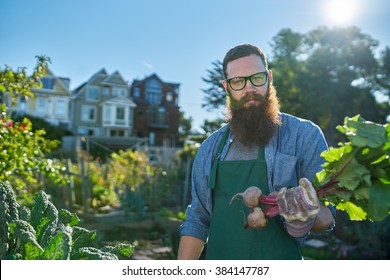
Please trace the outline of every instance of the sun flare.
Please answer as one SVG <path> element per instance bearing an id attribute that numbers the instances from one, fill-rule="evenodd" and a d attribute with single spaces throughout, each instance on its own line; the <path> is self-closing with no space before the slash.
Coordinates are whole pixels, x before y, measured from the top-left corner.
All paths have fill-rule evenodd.
<path id="1" fill-rule="evenodd" d="M 337 25 L 347 25 L 351 24 L 353 20 L 356 16 L 357 10 L 356 1 L 350 0 L 331 0 L 329 1 L 328 1 L 325 8 L 326 10 L 327 17 L 330 22 L 331 23 Z"/>

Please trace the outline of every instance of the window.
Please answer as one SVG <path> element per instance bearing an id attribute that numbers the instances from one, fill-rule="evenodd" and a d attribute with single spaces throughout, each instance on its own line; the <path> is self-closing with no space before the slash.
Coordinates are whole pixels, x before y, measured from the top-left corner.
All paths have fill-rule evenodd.
<path id="1" fill-rule="evenodd" d="M 79 126 L 77 130 L 77 133 L 81 135 L 95 136 L 99 135 L 99 130 L 96 128 L 87 127 Z"/>
<path id="2" fill-rule="evenodd" d="M 127 90 L 126 88 L 114 87 L 113 88 L 112 92 L 113 91 L 112 95 L 115 96 L 125 96 L 126 98 L 127 94 Z"/>
<path id="3" fill-rule="evenodd" d="M 23 96 L 19 96 L 18 99 L 18 111 L 24 114 L 26 110 L 26 97 L 22 95 Z"/>
<path id="4" fill-rule="evenodd" d="M 56 108 L 55 112 L 56 116 L 65 116 L 65 100 L 61 99 L 58 99 L 56 102 Z"/>
<path id="5" fill-rule="evenodd" d="M 111 106 L 109 105 L 105 105 L 104 110 L 104 120 L 106 124 L 107 122 L 110 123 L 111 119 Z"/>
<path id="6" fill-rule="evenodd" d="M 119 120 L 124 120 L 125 118 L 125 107 L 117 107 L 116 110 L 116 119 Z"/>
<path id="7" fill-rule="evenodd" d="M 162 85 L 156 80 L 148 80 L 146 84 L 146 99 L 149 101 L 150 105 L 155 106 L 159 104 L 160 104 L 162 96 Z"/>
<path id="8" fill-rule="evenodd" d="M 95 121 L 96 119 L 96 107 L 94 106 L 86 105 L 82 105 L 82 114 L 81 119 L 84 121 Z"/>
<path id="9" fill-rule="evenodd" d="M 44 98 L 38 97 L 36 99 L 36 103 L 37 109 L 36 107 L 37 113 L 37 114 L 42 116 L 43 115 L 44 115 L 46 111 L 45 108 L 46 103 Z"/>
<path id="10" fill-rule="evenodd" d="M 135 89 L 134 87 L 133 93 L 133 97 L 138 98 L 140 98 L 141 94 L 140 88 L 136 87 Z"/>
<path id="11" fill-rule="evenodd" d="M 55 85 L 54 80 L 52 77 L 43 77 L 41 80 L 42 84 L 42 88 L 44 89 L 53 90 L 55 89 Z"/>
<path id="12" fill-rule="evenodd" d="M 161 125 L 164 125 L 165 124 L 166 114 L 166 109 L 162 107 L 160 107 L 159 109 L 158 107 L 157 119 L 157 123 Z"/>
<path id="13" fill-rule="evenodd" d="M 89 86 L 87 90 L 86 100 L 90 100 L 94 101 L 99 100 L 99 87 L 93 86 Z"/>
<path id="14" fill-rule="evenodd" d="M 155 143 L 155 133 L 154 132 L 150 132 L 149 135 L 149 145 L 153 146 Z"/>
<path id="15" fill-rule="evenodd" d="M 120 129 L 119 130 L 113 129 L 111 129 L 110 132 L 110 136 L 113 137 L 124 137 L 125 135 L 125 131 Z"/>
<path id="16" fill-rule="evenodd" d="M 166 101 L 170 103 L 172 103 L 174 99 L 174 96 L 172 92 L 167 92 L 166 95 Z"/>
<path id="17" fill-rule="evenodd" d="M 109 94 L 109 88 L 106 87 L 102 89 L 102 96 L 108 96 Z"/>

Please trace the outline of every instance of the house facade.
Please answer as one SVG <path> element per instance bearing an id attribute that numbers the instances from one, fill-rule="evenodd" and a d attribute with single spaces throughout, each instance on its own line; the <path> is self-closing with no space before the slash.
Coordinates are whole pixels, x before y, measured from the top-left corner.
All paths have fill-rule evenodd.
<path id="1" fill-rule="evenodd" d="M 130 98 L 129 87 L 128 83 L 124 80 L 118 71 L 108 75 L 107 70 L 103 69 L 96 73 L 86 82 L 75 89 L 71 97 L 70 108 L 70 131 L 75 135 L 85 135 L 99 137 L 105 137 L 126 138 L 132 136 L 134 121 L 134 111 L 136 104 Z"/>
<path id="2" fill-rule="evenodd" d="M 153 74 L 141 80 L 134 80 L 131 85 L 131 98 L 137 105 L 134 116 L 134 134 L 138 137 L 147 137 L 149 142 L 149 146 L 164 146 L 173 147 L 177 146 L 179 142 L 178 135 L 180 115 L 179 106 L 178 107 L 180 83 L 170 83 L 162 81 L 156 74 Z"/>
<path id="3" fill-rule="evenodd" d="M 51 124 L 65 128 L 69 127 L 69 101 L 72 94 L 70 90 L 70 79 L 68 78 L 56 76 L 50 69 L 47 69 L 45 76 L 41 78 L 42 88 L 33 88 L 34 97 L 30 98 L 18 97 L 16 104 L 12 105 L 10 99 L 7 100 L 7 105 L 10 109 L 11 112 L 20 115 L 28 115 L 44 119 Z"/>

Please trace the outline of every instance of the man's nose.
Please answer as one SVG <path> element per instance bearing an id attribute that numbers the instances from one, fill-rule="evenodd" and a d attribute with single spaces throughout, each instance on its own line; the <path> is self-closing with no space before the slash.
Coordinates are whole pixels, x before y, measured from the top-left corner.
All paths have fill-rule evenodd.
<path id="1" fill-rule="evenodd" d="M 246 82 L 246 84 L 244 88 L 244 91 L 247 92 L 254 92 L 256 91 L 256 87 L 252 84 L 250 80 L 248 79 Z"/>

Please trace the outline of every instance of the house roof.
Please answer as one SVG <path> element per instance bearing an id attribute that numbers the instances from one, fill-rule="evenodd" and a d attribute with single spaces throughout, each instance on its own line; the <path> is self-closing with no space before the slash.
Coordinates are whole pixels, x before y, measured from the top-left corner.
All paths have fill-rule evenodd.
<path id="1" fill-rule="evenodd" d="M 56 91 L 58 92 L 61 91 L 66 93 L 69 95 L 71 95 L 72 94 L 69 88 L 68 84 L 64 83 L 67 82 L 65 81 L 70 82 L 70 80 L 69 78 L 61 77 L 56 76 L 52 70 L 48 68 L 47 70 L 46 68 L 46 75 L 43 77 L 50 77 L 54 79 L 56 83 L 57 84 L 59 85 L 61 89 L 57 89 Z M 46 89 L 38 88 L 34 90 L 37 91 L 43 91 Z"/>
<path id="2" fill-rule="evenodd" d="M 180 83 L 166 82 L 162 81 L 160 77 L 155 73 L 152 74 L 141 80 L 139 79 L 134 79 L 132 85 L 132 86 L 136 86 L 148 80 L 155 79 L 156 79 L 160 82 L 166 86 L 167 86 L 173 91 L 180 86 Z"/>
<path id="3" fill-rule="evenodd" d="M 89 80 L 83 83 L 75 89 L 73 90 L 73 94 L 74 96 L 79 94 L 83 89 L 86 85 L 91 85 L 100 86 L 104 85 L 117 86 L 128 87 L 128 85 L 119 72 L 120 71 L 116 71 L 110 75 L 107 72 L 105 68 L 102 68 L 94 74 L 93 74 Z"/>
<path id="4" fill-rule="evenodd" d="M 127 82 L 125 81 L 118 71 L 115 71 L 114 73 L 106 77 L 101 83 L 104 84 L 115 85 L 128 86 Z"/>
<path id="5" fill-rule="evenodd" d="M 130 99 L 126 97 L 122 96 L 119 96 L 115 97 L 107 99 L 100 103 L 100 105 L 109 104 L 119 104 L 132 107 L 136 107 L 136 103 L 135 103 Z"/>

